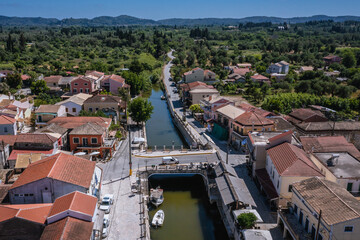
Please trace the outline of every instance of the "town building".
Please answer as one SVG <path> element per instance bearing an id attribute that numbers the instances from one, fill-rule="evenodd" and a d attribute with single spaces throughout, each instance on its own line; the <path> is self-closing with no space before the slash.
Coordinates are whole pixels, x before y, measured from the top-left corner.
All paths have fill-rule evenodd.
<path id="1" fill-rule="evenodd" d="M 9 191 L 10 201 L 13 204 L 46 203 L 51 203 L 55 201 L 55 199 L 71 192 L 78 191 L 95 196 L 99 198 L 102 173 L 102 170 L 96 166 L 96 163 L 76 156 L 60 153 L 54 155 L 30 164 L 19 177 L 11 187 Z"/>
<path id="2" fill-rule="evenodd" d="M 274 187 L 278 196 L 277 203 L 280 206 L 286 206 L 287 201 L 291 198 L 292 193 L 291 191 L 291 187 L 293 183 L 313 177 L 317 176 L 322 177 L 324 176 L 314 163 L 309 159 L 304 151 L 298 147 L 291 144 L 287 142 L 281 144 L 271 148 L 267 149 L 266 164 L 266 170 L 270 180 L 272 181 L 266 184 L 272 184 Z"/>
<path id="3" fill-rule="evenodd" d="M 332 239 L 355 240 L 359 238 L 360 232 L 360 208 L 359 201 L 348 192 L 344 188 L 333 182 L 316 177 L 293 183 L 292 188 L 292 196 L 289 210 L 282 210 L 278 212 L 278 225 L 283 229 L 283 237 L 289 239 L 313 239 L 328 240 Z"/>
<path id="4" fill-rule="evenodd" d="M 190 83 L 198 81 L 204 82 L 208 81 L 212 81 L 216 80 L 216 74 L 213 72 L 209 70 L 204 70 L 202 69 L 197 67 L 183 74 L 183 79 L 185 83 Z"/>
<path id="5" fill-rule="evenodd" d="M 214 95 L 219 95 L 218 91 L 211 85 L 207 85 L 206 83 L 198 81 L 189 83 L 182 84 L 180 85 L 181 93 L 180 93 L 182 100 L 183 103 L 187 105 L 189 105 L 193 104 L 193 100 L 192 97 L 193 97 L 190 92 L 191 91 L 198 89 L 204 89 L 206 93 L 205 94 L 194 92 L 193 93 L 196 97 L 196 101 L 199 101 L 203 99 L 204 98 Z M 199 100 L 198 100 L 200 95 L 201 98 L 204 94 L 204 97 Z M 216 92 L 214 91 L 212 90 L 216 90 Z"/>
<path id="6" fill-rule="evenodd" d="M 214 96 L 212 95 L 208 97 L 203 98 L 205 99 L 200 100 L 200 104 L 199 102 L 201 108 L 204 112 L 204 120 L 207 121 L 212 121 L 216 119 L 216 116 L 215 111 L 220 107 L 224 106 L 228 104 L 234 105 L 234 102 L 231 101 L 223 97 L 216 95 Z"/>
<path id="7" fill-rule="evenodd" d="M 74 116 L 78 116 L 83 107 L 85 100 L 86 100 L 91 97 L 92 97 L 92 95 L 83 93 L 79 93 L 79 94 L 74 95 L 67 99 L 63 101 L 57 103 L 54 105 L 60 105 L 65 106 L 66 113 L 69 115 Z"/>
<path id="8" fill-rule="evenodd" d="M 74 128 L 69 134 L 70 150 L 76 152 L 85 152 L 89 154 L 94 152 L 98 152 L 101 157 L 107 156 L 109 155 L 111 157 L 116 148 L 116 139 L 112 138 L 108 138 L 108 128 L 102 126 L 95 123 L 90 122 Z"/>
<path id="9" fill-rule="evenodd" d="M 123 122 L 127 122 L 126 121 L 125 102 L 121 100 L 121 98 L 117 96 L 107 95 L 94 95 L 84 101 L 83 106 L 84 110 L 90 112 L 94 112 L 101 111 L 107 116 L 115 120 L 115 122 L 119 120 Z"/>
<path id="10" fill-rule="evenodd" d="M 269 85 L 271 84 L 271 83 L 270 79 L 260 74 L 255 74 L 257 75 L 254 75 L 250 77 L 253 82 L 256 82 L 261 84 L 265 83 Z"/>
<path id="11" fill-rule="evenodd" d="M 46 125 L 48 121 L 49 121 L 55 118 L 56 117 L 65 117 L 66 115 L 66 110 L 65 106 L 59 105 L 40 105 L 38 109 L 35 111 L 35 115 L 36 119 L 35 121 L 36 127 L 42 127 Z"/>
<path id="12" fill-rule="evenodd" d="M 17 127 L 16 120 L 13 118 L 9 117 L 5 115 L 0 115 L 0 135 L 16 135 L 17 133 Z"/>
<path id="13" fill-rule="evenodd" d="M 347 121 L 343 121 L 335 122 L 330 121 L 326 122 L 308 122 L 296 124 L 295 125 L 298 136 L 344 136 L 347 141 L 355 145 L 356 149 L 360 149 L 360 122 L 354 121 L 355 122 Z"/>
<path id="14" fill-rule="evenodd" d="M 293 124 L 303 123 L 312 122 L 326 122 L 329 120 L 319 111 L 314 110 L 305 108 L 301 108 L 299 109 L 295 109 L 288 115 L 287 120 Z"/>
<path id="15" fill-rule="evenodd" d="M 60 84 L 59 84 L 62 78 L 62 76 L 60 75 L 52 75 L 48 77 L 44 77 L 44 81 L 45 81 L 48 88 L 50 88 L 50 90 L 60 90 Z"/>
<path id="16" fill-rule="evenodd" d="M 306 72 L 307 71 L 313 71 L 314 69 L 314 67 L 310 66 L 302 66 L 301 68 L 300 66 L 299 72 L 302 73 Z"/>
<path id="17" fill-rule="evenodd" d="M 288 63 L 284 61 L 281 61 L 277 63 L 272 63 L 266 71 L 269 74 L 277 73 L 278 74 L 287 74 L 289 71 L 289 63 Z"/>
<path id="18" fill-rule="evenodd" d="M 70 84 L 70 90 L 72 94 L 83 93 L 91 93 L 96 91 L 100 89 L 101 85 L 101 82 L 105 75 L 103 73 L 95 71 L 86 71 L 85 75 L 84 76 L 80 76 L 72 80 Z"/>
<path id="19" fill-rule="evenodd" d="M 48 215 L 53 204 L 22 204 L 20 205 L 0 205 L 0 239 L 23 239 L 36 240 L 40 239 L 41 235 L 46 224 L 46 218 Z"/>
<path id="20" fill-rule="evenodd" d="M 244 113 L 245 113 L 245 111 L 232 105 L 229 104 L 224 106 L 220 107 L 215 111 L 216 119 L 213 125 L 212 130 L 212 134 L 217 138 L 221 140 L 225 140 L 228 141 L 232 140 L 228 137 L 232 134 L 233 127 L 233 123 L 237 117 Z"/>
<path id="21" fill-rule="evenodd" d="M 333 55 L 329 55 L 327 56 L 326 56 L 323 58 L 324 62 L 326 65 L 330 65 L 334 63 L 341 63 L 342 59 L 341 57 Z"/>
<path id="22" fill-rule="evenodd" d="M 129 90 L 130 90 L 130 86 L 127 84 L 126 83 L 124 78 L 118 75 L 112 74 L 113 75 L 108 75 L 104 77 L 101 81 L 101 88 L 107 91 L 107 92 L 111 92 L 112 94 L 117 95 L 119 94 L 119 88 L 125 88 Z"/>

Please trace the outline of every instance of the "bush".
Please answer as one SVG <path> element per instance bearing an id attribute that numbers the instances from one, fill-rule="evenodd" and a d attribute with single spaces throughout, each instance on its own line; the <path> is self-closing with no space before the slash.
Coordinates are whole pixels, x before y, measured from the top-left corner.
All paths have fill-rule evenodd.
<path id="1" fill-rule="evenodd" d="M 244 229 L 249 229 L 253 227 L 257 218 L 253 213 L 241 213 L 237 218 L 238 223 L 241 228 Z"/>

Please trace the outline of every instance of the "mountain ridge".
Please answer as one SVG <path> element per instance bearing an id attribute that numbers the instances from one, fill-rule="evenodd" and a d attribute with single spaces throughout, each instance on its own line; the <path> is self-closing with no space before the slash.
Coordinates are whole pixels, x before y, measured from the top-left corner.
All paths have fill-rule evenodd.
<path id="1" fill-rule="evenodd" d="M 158 20 L 139 18 L 127 15 L 120 15 L 115 17 L 107 16 L 99 16 L 91 19 L 87 18 L 66 18 L 62 19 L 35 17 L 16 17 L 0 16 L 0 25 L 5 26 L 118 26 L 141 25 L 145 26 L 150 25 L 156 26 L 161 25 L 193 26 L 200 25 L 236 25 L 240 23 L 252 22 L 257 23 L 262 22 L 283 23 L 285 22 L 290 23 L 302 23 L 310 21 L 321 21 L 332 20 L 336 22 L 353 21 L 360 21 L 360 16 L 344 15 L 346 16 L 338 16 L 316 15 L 308 17 L 293 17 L 289 18 L 262 16 L 255 16 L 240 18 L 196 18 L 192 19 L 188 18 L 173 18 Z"/>

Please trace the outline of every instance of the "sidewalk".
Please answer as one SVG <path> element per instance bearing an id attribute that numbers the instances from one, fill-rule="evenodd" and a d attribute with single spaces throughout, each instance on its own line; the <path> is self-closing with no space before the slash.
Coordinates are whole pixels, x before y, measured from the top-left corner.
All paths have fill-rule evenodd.
<path id="1" fill-rule="evenodd" d="M 107 239 L 111 240 L 124 239 L 131 240 L 135 240 L 139 239 L 141 235 L 140 220 L 140 195 L 131 193 L 131 183 L 136 182 L 136 177 L 134 173 L 130 178 L 128 177 L 119 181 L 114 182 L 110 184 L 103 185 L 102 194 L 110 193 L 114 194 L 115 201 L 110 212 L 110 221 L 109 234 Z"/>

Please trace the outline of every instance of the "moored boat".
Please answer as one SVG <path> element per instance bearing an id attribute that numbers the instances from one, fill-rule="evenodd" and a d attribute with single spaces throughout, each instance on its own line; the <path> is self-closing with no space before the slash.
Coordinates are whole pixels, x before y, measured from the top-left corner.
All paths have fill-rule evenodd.
<path id="1" fill-rule="evenodd" d="M 156 212 L 152 220 L 152 225 L 156 227 L 161 226 L 163 225 L 165 214 L 164 216 L 164 211 L 162 210 L 160 210 Z"/>
<path id="2" fill-rule="evenodd" d="M 161 97 L 161 100 L 165 100 L 166 98 L 163 94 Z"/>
<path id="3" fill-rule="evenodd" d="M 157 207 L 162 204 L 164 200 L 163 193 L 163 189 L 162 189 L 158 187 L 155 189 L 150 189 L 150 201 L 153 205 Z"/>

